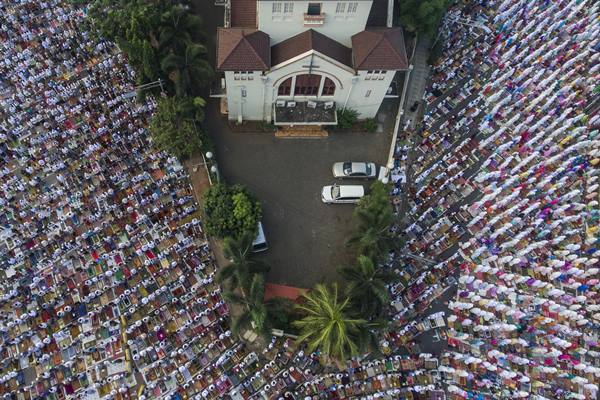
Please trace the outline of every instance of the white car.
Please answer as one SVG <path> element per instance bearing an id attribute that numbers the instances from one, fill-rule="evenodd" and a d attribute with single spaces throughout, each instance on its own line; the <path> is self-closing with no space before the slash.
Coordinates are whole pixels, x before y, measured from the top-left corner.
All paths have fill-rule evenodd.
<path id="1" fill-rule="evenodd" d="M 367 178 L 367 179 L 376 177 L 377 169 L 375 163 L 359 162 L 338 162 L 333 165 L 332 170 L 334 178 Z"/>
<path id="2" fill-rule="evenodd" d="M 252 244 L 252 249 L 251 251 L 255 253 L 265 251 L 269 248 L 268 247 L 266 239 L 263 228 L 262 224 L 259 220 L 257 230 L 257 235 Z"/>
<path id="3" fill-rule="evenodd" d="M 362 185 L 339 185 L 335 184 L 328 186 L 324 186 L 322 190 L 322 201 L 327 204 L 336 203 L 358 203 L 365 194 L 364 189 Z"/>

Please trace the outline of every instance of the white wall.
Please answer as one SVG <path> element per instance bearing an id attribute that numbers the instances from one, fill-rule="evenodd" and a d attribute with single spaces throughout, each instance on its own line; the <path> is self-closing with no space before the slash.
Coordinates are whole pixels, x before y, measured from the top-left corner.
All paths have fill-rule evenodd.
<path id="1" fill-rule="evenodd" d="M 251 74 L 252 80 L 238 80 L 234 79 L 235 75 L 233 71 L 226 71 L 225 74 L 227 95 L 228 107 L 228 118 L 231 120 L 237 120 L 241 114 L 243 120 L 263 120 L 263 88 L 265 85 L 261 77 L 262 73 L 257 71 Z M 246 97 L 241 96 L 244 89 L 246 93 Z"/>
<path id="2" fill-rule="evenodd" d="M 358 81 L 355 83 L 353 91 L 346 107 L 356 109 L 359 113 L 359 119 L 372 118 L 376 115 L 396 72 L 397 71 L 384 71 L 381 75 L 383 79 L 366 79 L 367 75 L 367 71 L 358 71 Z M 367 98 L 367 93 L 369 94 Z M 368 77 L 372 78 L 373 76 Z"/>
<path id="3" fill-rule="evenodd" d="M 271 39 L 271 46 L 311 28 L 341 43 L 347 47 L 351 47 L 351 36 L 365 29 L 372 3 L 372 0 L 356 0 L 352 1 L 344 0 L 339 1 L 331 0 L 321 0 L 301 1 L 297 0 L 287 1 L 258 0 L 258 29 L 268 34 Z M 308 11 L 308 3 L 321 3 L 321 12 L 325 14 L 324 24 L 320 26 L 304 26 L 304 14 Z M 281 3 L 281 13 L 273 14 L 273 3 Z M 293 3 L 293 12 L 285 14 L 285 3 Z M 344 13 L 336 13 L 338 3 L 345 3 Z M 348 14 L 349 3 L 357 3 L 356 11 Z"/>
<path id="4" fill-rule="evenodd" d="M 381 75 L 384 79 L 367 79 L 367 71 L 359 71 L 357 76 L 352 69 L 317 53 L 314 54 L 313 65 L 318 65 L 318 68 L 313 68 L 312 73 L 328 77 L 336 84 L 335 94 L 331 96 L 278 96 L 277 91 L 279 84 L 289 77 L 307 73 L 309 68 L 303 67 L 309 64 L 311 57 L 311 51 L 265 74 L 267 75 L 266 86 L 261 72 L 253 72 L 253 80 L 234 80 L 234 72 L 225 72 L 227 92 L 229 120 L 238 120 L 241 111 L 242 120 L 262 120 L 271 121 L 273 105 L 277 99 L 303 101 L 312 100 L 327 101 L 332 100 L 336 102 L 336 108 L 341 109 L 347 101 L 346 107 L 354 109 L 358 111 L 360 119 L 375 117 L 394 76 L 396 71 L 384 71 Z M 242 99 L 242 89 L 246 90 L 246 97 Z M 372 92 L 366 96 L 368 89 Z"/>
<path id="5" fill-rule="evenodd" d="M 312 73 L 321 75 L 330 78 L 336 85 L 336 89 L 333 96 L 278 96 L 277 91 L 279 84 L 289 77 L 295 75 L 308 73 L 309 69 L 303 66 L 309 65 L 311 58 L 311 52 L 305 54 L 307 55 L 297 57 L 294 61 L 284 65 L 272 71 L 268 74 L 270 91 L 267 95 L 267 99 L 266 104 L 269 108 L 269 115 L 272 111 L 272 106 L 278 98 L 281 99 L 301 101 L 311 100 L 328 101 L 334 100 L 338 107 L 344 102 L 351 85 L 351 81 L 354 73 L 351 69 L 317 53 L 314 53 L 313 64 L 318 66 L 318 68 L 313 68 Z"/>

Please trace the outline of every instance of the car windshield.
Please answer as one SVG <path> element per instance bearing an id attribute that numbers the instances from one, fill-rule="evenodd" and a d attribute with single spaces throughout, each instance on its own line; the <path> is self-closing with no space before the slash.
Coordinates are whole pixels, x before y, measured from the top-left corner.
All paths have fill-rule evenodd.
<path id="1" fill-rule="evenodd" d="M 343 170 L 346 175 L 350 174 L 352 169 L 351 167 L 351 163 L 349 162 L 344 162 L 343 165 Z"/>
<path id="2" fill-rule="evenodd" d="M 371 166 L 370 164 L 366 164 L 366 171 L 367 175 L 370 175 L 371 173 Z"/>
<path id="3" fill-rule="evenodd" d="M 340 197 L 340 190 L 339 186 L 333 186 L 331 190 L 331 194 L 333 199 L 336 199 Z"/>

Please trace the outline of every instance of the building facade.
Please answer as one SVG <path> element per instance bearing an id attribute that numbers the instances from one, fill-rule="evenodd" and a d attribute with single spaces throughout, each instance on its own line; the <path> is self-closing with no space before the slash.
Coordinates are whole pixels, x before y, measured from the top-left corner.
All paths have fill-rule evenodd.
<path id="1" fill-rule="evenodd" d="M 393 94 L 392 82 L 397 71 L 408 69 L 402 29 L 386 27 L 387 0 L 362 0 L 348 1 L 326 0 L 316 1 L 230 0 L 227 25 L 217 31 L 217 70 L 223 74 L 221 81 L 222 97 L 226 98 L 229 119 L 240 122 L 248 120 L 272 122 L 276 125 L 332 125 L 336 123 L 336 110 L 349 108 L 357 111 L 361 119 L 374 117 L 385 97 Z"/>

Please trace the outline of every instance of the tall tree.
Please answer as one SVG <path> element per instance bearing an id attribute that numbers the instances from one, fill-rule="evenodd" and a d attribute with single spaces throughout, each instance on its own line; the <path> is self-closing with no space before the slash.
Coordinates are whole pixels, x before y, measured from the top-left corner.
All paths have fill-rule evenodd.
<path id="1" fill-rule="evenodd" d="M 237 304 L 241 306 L 243 310 L 232 315 L 232 321 L 231 330 L 236 334 L 240 333 L 241 329 L 251 329 L 264 336 L 268 336 L 270 329 L 270 325 L 268 317 L 267 305 L 264 300 L 265 279 L 263 274 L 258 273 L 252 275 L 244 276 L 244 280 L 251 276 L 251 280 L 240 283 L 244 290 L 240 290 L 241 295 L 228 290 L 224 294 L 225 300 L 232 304 Z"/>
<path id="2" fill-rule="evenodd" d="M 251 259 L 251 250 L 254 237 L 254 232 L 246 232 L 239 238 L 226 237 L 223 243 L 223 253 L 226 258 L 230 260 L 230 264 L 220 269 L 217 275 L 217 281 L 221 283 L 225 283 L 228 290 L 232 290 L 239 288 L 242 293 L 242 296 L 246 297 L 245 289 L 253 279 L 253 275 L 268 272 L 269 267 L 259 261 Z"/>
<path id="3" fill-rule="evenodd" d="M 171 53 L 161 60 L 161 67 L 162 71 L 168 74 L 169 78 L 175 85 L 175 91 L 178 96 L 190 95 L 197 94 L 200 88 L 209 82 L 213 75 L 212 69 L 206 58 L 206 50 L 204 46 L 199 44 L 188 44 L 183 53 Z"/>
<path id="4" fill-rule="evenodd" d="M 165 53 L 173 52 L 177 54 L 183 53 L 187 45 L 194 43 L 200 43 L 204 41 L 204 36 L 202 33 L 202 22 L 201 17 L 191 14 L 181 7 L 174 7 L 162 14 L 161 19 L 161 24 L 159 30 L 159 47 Z"/>
<path id="5" fill-rule="evenodd" d="M 400 16 L 399 20 L 401 25 L 408 31 L 422 33 L 430 36 L 434 34 L 445 12 L 451 1 L 447 0 L 399 0 L 400 12 Z"/>
<path id="6" fill-rule="evenodd" d="M 306 294 L 302 294 L 303 302 L 296 306 L 303 317 L 292 324 L 300 329 L 299 341 L 307 341 L 309 352 L 319 349 L 325 354 L 339 361 L 344 361 L 350 357 L 357 354 L 362 350 L 360 344 L 362 334 L 368 327 L 366 320 L 355 317 L 350 306 L 350 299 L 346 297 L 340 299 L 337 284 L 334 283 L 330 288 L 322 284 L 317 284 L 313 290 Z"/>
<path id="7" fill-rule="evenodd" d="M 393 209 L 391 205 L 387 189 L 385 185 L 378 180 L 371 185 L 371 190 L 368 195 L 363 197 L 354 211 L 354 216 L 357 221 L 357 233 L 350 238 L 347 243 L 350 246 L 356 246 L 359 253 L 365 255 L 369 258 L 375 261 L 382 259 L 389 251 L 393 246 L 393 238 L 390 232 L 390 228 L 394 218 Z"/>
<path id="8" fill-rule="evenodd" d="M 390 301 L 390 296 L 386 284 L 392 280 L 394 276 L 381 268 L 377 268 L 374 262 L 366 256 L 360 255 L 357 260 L 357 263 L 353 266 L 340 268 L 339 272 L 343 278 L 347 281 L 346 291 L 346 295 L 350 297 L 353 305 L 365 319 L 370 320 L 380 318 L 383 312 Z"/>
<path id="9" fill-rule="evenodd" d="M 189 157 L 195 152 L 199 150 L 202 146 L 203 134 L 199 125 L 200 120 L 197 117 L 203 117 L 203 113 L 202 108 L 205 103 L 202 98 L 176 97 L 159 98 L 156 111 L 153 116 L 149 127 L 154 141 L 158 147 L 174 155 L 181 160 Z"/>

